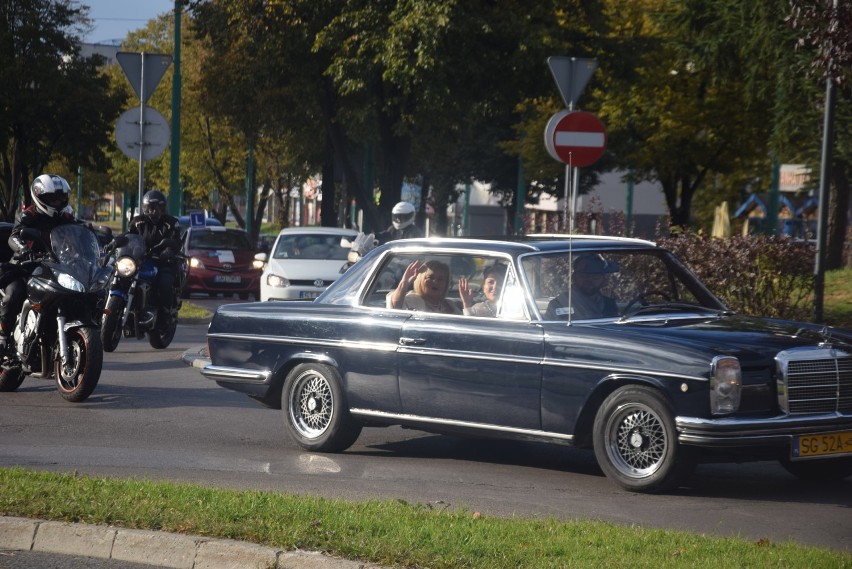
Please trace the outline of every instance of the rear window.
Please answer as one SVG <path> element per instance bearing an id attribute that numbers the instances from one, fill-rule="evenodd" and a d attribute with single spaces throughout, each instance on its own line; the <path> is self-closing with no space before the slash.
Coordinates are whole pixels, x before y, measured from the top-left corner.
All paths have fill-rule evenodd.
<path id="1" fill-rule="evenodd" d="M 217 230 L 210 228 L 205 229 L 193 229 L 190 234 L 189 239 L 189 248 L 196 249 L 214 249 L 237 250 L 253 250 L 247 234 L 242 230 L 228 229 Z"/>

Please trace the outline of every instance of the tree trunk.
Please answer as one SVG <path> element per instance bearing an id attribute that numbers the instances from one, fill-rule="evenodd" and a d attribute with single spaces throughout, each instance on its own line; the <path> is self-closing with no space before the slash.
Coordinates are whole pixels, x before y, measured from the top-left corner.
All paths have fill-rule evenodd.
<path id="1" fill-rule="evenodd" d="M 825 266 L 827 270 L 837 269 L 843 267 L 844 250 L 847 228 L 847 219 L 850 203 L 850 193 L 849 164 L 843 161 L 835 160 L 833 167 L 832 183 L 830 186 L 827 222 L 827 236 Z"/>
<path id="2" fill-rule="evenodd" d="M 336 190 L 336 184 L 334 178 L 334 151 L 331 143 L 330 136 L 326 136 L 326 149 L 324 156 L 322 167 L 322 173 L 321 192 L 322 196 L 321 209 L 321 225 L 325 227 L 335 227 L 339 224 L 335 210 L 337 201 Z"/>

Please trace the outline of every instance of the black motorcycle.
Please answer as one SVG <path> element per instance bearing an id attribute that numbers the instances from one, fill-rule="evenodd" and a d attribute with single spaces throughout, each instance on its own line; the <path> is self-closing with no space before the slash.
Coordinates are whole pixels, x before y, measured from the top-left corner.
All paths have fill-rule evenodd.
<path id="1" fill-rule="evenodd" d="M 142 339 L 147 335 L 151 346 L 156 349 L 163 349 L 169 346 L 174 337 L 177 325 L 177 316 L 181 307 L 180 290 L 183 281 L 181 267 L 177 272 L 172 309 L 159 309 L 150 302 L 155 293 L 153 285 L 158 272 L 158 262 L 163 251 L 176 248 L 179 244 L 173 240 L 165 240 L 150 251 L 146 251 L 144 240 L 139 234 L 125 234 L 126 242 L 114 249 L 115 271 L 109 289 L 109 295 L 104 311 L 101 329 L 101 335 L 104 351 L 111 352 L 116 349 L 122 336 Z"/>
<path id="2" fill-rule="evenodd" d="M 15 391 L 27 376 L 55 379 L 61 396 L 70 402 L 81 402 L 90 396 L 99 381 L 103 360 L 103 349 L 99 333 L 101 309 L 113 268 L 101 262 L 99 244 L 94 233 L 83 225 L 69 224 L 56 227 L 51 232 L 51 245 L 43 255 L 24 254 L 17 264 L 4 265 L 4 278 L 19 276 L 27 279 L 26 298 L 12 334 L 13 344 L 2 357 L 0 364 L 0 391 Z M 22 231 L 21 237 L 28 241 L 42 241 L 41 231 L 28 228 Z"/>

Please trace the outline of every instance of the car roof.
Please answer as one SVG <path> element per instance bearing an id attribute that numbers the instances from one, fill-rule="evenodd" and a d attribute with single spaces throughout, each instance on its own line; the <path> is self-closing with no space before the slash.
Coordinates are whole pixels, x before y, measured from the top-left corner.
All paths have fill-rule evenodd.
<path id="1" fill-rule="evenodd" d="M 351 229 L 334 227 L 318 226 L 304 226 L 302 227 L 295 227 L 285 228 L 279 231 L 278 235 L 298 234 L 316 234 L 339 235 L 343 236 L 350 235 L 357 235 L 359 231 Z"/>
<path id="2" fill-rule="evenodd" d="M 641 239 L 593 235 L 560 235 L 539 234 L 524 236 L 508 236 L 481 238 L 425 238 L 396 240 L 388 243 L 386 247 L 397 248 L 403 247 L 418 248 L 442 248 L 449 249 L 458 248 L 467 249 L 473 247 L 482 250 L 515 254 L 539 252 L 563 251 L 570 248 L 576 251 L 610 249 L 639 249 L 658 248 L 655 243 Z"/>
<path id="3" fill-rule="evenodd" d="M 185 228 L 191 227 L 191 216 L 187 215 L 179 216 L 178 219 L 179 223 Z M 205 217 L 205 225 L 210 226 L 222 226 L 222 224 L 219 220 L 214 217 Z"/>

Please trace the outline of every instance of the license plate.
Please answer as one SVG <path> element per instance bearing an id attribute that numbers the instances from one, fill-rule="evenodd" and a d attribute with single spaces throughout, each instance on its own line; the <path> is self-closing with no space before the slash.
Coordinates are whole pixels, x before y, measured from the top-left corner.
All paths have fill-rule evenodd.
<path id="1" fill-rule="evenodd" d="M 834 433 L 807 435 L 798 435 L 793 438 L 792 459 L 831 455 L 852 454 L 852 431 Z"/>
<path id="2" fill-rule="evenodd" d="M 213 280 L 216 283 L 241 283 L 241 277 L 233 275 L 216 275 Z"/>
<path id="3" fill-rule="evenodd" d="M 303 299 L 312 299 L 317 298 L 320 294 L 319 292 L 307 291 L 301 291 L 300 294 L 300 298 Z"/>

